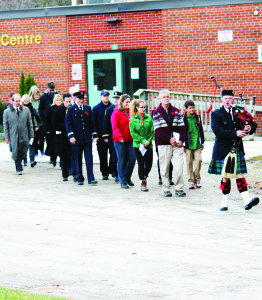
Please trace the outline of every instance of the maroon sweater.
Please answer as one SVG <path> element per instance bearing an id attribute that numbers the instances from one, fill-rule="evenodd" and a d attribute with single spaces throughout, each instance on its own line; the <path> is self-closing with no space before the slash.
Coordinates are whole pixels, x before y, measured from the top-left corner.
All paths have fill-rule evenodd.
<path id="1" fill-rule="evenodd" d="M 171 109 L 170 120 L 169 120 L 167 115 L 164 110 L 161 104 L 159 104 L 159 105 L 154 111 L 153 115 L 153 119 L 156 136 L 156 142 L 158 146 L 161 145 L 171 145 L 170 143 L 170 139 L 172 136 L 172 132 L 176 132 L 180 133 L 180 138 L 179 140 L 183 142 L 185 141 L 185 128 L 183 120 L 183 118 L 180 113 L 178 109 L 170 104 L 168 105 Z"/>

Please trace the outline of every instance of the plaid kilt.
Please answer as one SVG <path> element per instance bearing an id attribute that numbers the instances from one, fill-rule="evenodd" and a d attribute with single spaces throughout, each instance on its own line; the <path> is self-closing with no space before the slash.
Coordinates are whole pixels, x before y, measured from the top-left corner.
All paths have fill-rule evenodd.
<path id="1" fill-rule="evenodd" d="M 211 174 L 221 175 L 224 163 L 224 159 L 222 160 L 220 160 L 212 159 L 209 166 L 208 173 Z M 245 160 L 243 151 L 239 151 L 237 148 L 237 167 L 236 174 L 242 174 L 247 173 L 246 163 Z"/>

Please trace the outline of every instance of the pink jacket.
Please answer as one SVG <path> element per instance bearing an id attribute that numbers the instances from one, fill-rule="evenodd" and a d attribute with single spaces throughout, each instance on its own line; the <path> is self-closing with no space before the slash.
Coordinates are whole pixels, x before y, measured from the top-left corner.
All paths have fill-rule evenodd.
<path id="1" fill-rule="evenodd" d="M 122 110 L 115 109 L 111 117 L 112 126 L 113 134 L 113 140 L 114 142 L 118 142 L 123 139 L 125 143 L 126 142 L 132 142 L 133 140 L 131 136 L 129 127 L 130 115 L 126 116 L 124 111 Z"/>

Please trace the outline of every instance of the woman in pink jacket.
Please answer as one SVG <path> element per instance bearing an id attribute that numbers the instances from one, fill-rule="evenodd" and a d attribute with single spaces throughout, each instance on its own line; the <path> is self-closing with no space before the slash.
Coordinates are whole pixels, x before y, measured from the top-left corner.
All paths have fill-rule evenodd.
<path id="1" fill-rule="evenodd" d="M 129 128 L 130 114 L 129 106 L 130 104 L 130 96 L 127 94 L 123 94 L 120 98 L 118 107 L 116 108 L 111 117 L 112 126 L 113 132 L 113 137 L 114 145 L 116 150 L 118 161 L 117 166 L 119 183 L 121 184 L 121 188 L 127 189 L 131 186 L 135 186 L 131 179 L 136 159 L 135 153 L 133 147 L 133 140 L 131 136 Z"/>

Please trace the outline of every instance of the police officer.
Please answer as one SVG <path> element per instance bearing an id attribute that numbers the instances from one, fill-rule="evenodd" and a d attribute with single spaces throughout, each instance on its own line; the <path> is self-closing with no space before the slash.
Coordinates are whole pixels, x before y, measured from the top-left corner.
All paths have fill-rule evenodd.
<path id="1" fill-rule="evenodd" d="M 88 184 L 98 184 L 94 177 L 93 170 L 92 144 L 93 138 L 96 142 L 98 140 L 96 130 L 92 114 L 91 106 L 84 104 L 85 91 L 80 91 L 73 94 L 76 99 L 75 104 L 67 109 L 65 121 L 67 134 L 71 144 L 74 157 L 76 162 L 77 162 L 76 167 L 77 179 L 78 185 L 84 185 L 84 179 L 82 169 L 82 162 L 83 150 L 84 152 L 85 160 L 88 178 Z"/>
<path id="2" fill-rule="evenodd" d="M 108 108 L 105 111 L 105 112 L 102 129 L 102 138 L 106 144 L 107 143 L 108 143 L 110 156 L 110 161 L 109 168 L 110 172 L 115 179 L 116 182 L 118 182 L 117 163 L 117 158 L 116 151 L 114 146 L 112 129 L 111 116 L 113 112 L 118 105 L 120 97 L 122 93 L 118 91 L 115 91 L 113 96 L 114 100 L 114 104 L 113 104 Z"/>

